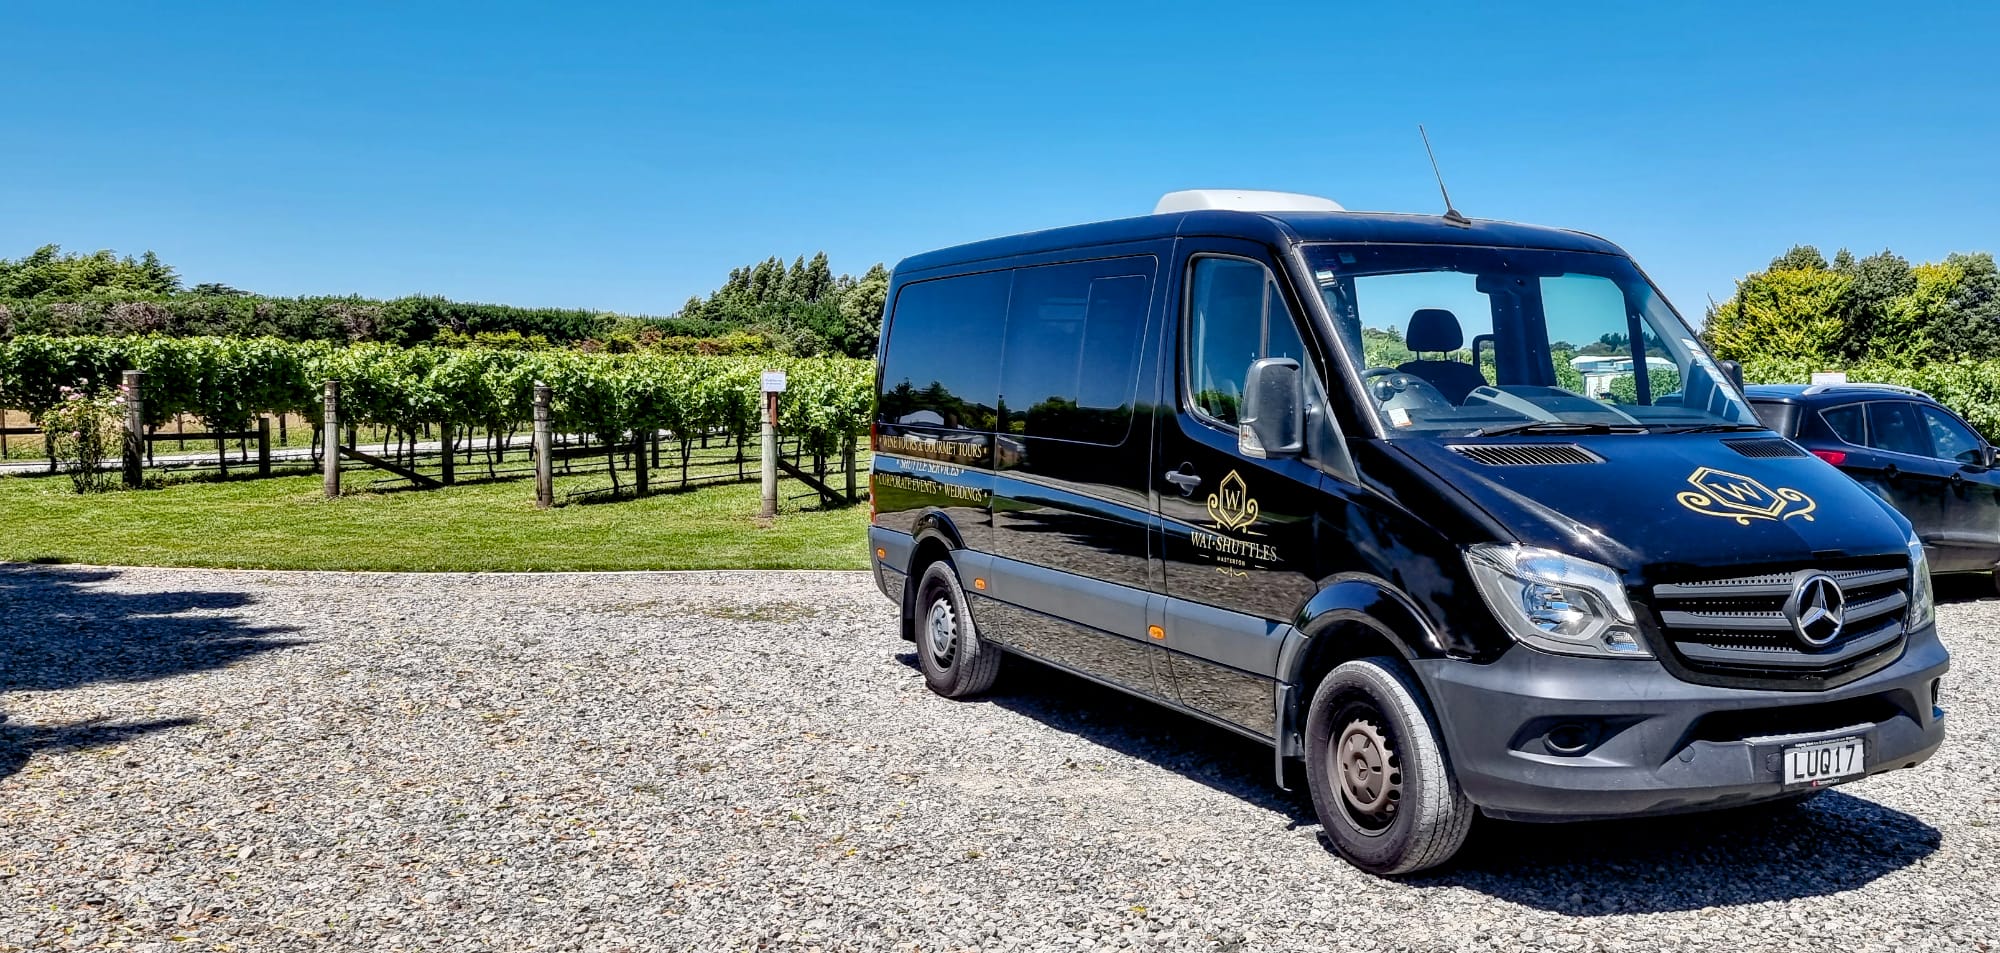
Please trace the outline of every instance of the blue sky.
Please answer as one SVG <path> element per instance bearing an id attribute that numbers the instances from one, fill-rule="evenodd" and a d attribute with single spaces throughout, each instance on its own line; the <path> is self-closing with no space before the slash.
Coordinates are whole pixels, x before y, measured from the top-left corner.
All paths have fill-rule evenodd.
<path id="1" fill-rule="evenodd" d="M 1414 126 L 1427 123 L 1458 207 L 1472 215 L 1582 228 L 1624 244 L 1687 314 L 1796 241 L 1931 259 L 1953 250 L 1996 250 L 2000 216 L 2000 4 L 1820 4 L 1808 11 L 1757 4 L 943 4 L 417 3 L 73 4 L 10 4 L 4 94 L 9 135 L 0 151 L 0 258 L 43 244 L 158 252 L 190 281 L 218 280 L 266 293 L 437 293 L 470 300 L 664 313 L 717 284 L 732 265 L 826 249 L 838 271 L 980 237 L 1146 212 L 1162 191 L 1199 186 L 1277 188 L 1326 194 L 1355 209 L 1437 211 L 1438 199 Z"/>

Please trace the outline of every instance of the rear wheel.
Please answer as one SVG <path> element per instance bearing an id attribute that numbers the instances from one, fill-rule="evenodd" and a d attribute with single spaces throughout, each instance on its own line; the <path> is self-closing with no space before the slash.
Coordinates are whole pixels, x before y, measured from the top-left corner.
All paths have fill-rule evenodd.
<path id="1" fill-rule="evenodd" d="M 1456 782 L 1427 710 L 1412 682 L 1394 659 L 1379 657 L 1347 662 L 1335 668 L 1318 686 L 1308 712 L 1306 748 L 1309 787 L 1318 819 L 1335 849 L 1352 864 L 1371 873 L 1391 875 L 1418 871 L 1447 862 L 1465 842 L 1475 810 Z"/>
<path id="2" fill-rule="evenodd" d="M 919 666 L 929 687 L 940 695 L 955 698 L 977 694 L 990 688 L 997 676 L 1002 654 L 998 647 L 979 638 L 965 595 L 951 563 L 941 560 L 926 568 L 918 585 L 916 609 L 916 643 Z"/>

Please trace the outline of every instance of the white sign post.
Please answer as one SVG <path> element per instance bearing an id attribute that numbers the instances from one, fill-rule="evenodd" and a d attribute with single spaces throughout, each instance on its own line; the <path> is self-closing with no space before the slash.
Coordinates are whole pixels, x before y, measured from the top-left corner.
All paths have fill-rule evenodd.
<path id="1" fill-rule="evenodd" d="M 761 389 L 764 397 L 765 413 L 762 427 L 761 466 L 762 498 L 761 517 L 767 519 L 775 518 L 777 512 L 778 408 L 778 395 L 786 390 L 787 382 L 786 372 L 781 370 L 764 371 L 761 376 Z"/>

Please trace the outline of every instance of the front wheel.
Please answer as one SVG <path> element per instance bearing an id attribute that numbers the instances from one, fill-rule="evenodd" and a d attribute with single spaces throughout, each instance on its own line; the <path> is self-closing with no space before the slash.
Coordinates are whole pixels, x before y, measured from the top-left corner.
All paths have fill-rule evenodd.
<path id="1" fill-rule="evenodd" d="M 1447 862 L 1465 842 L 1475 810 L 1457 783 L 1420 695 L 1396 660 L 1380 657 L 1347 662 L 1335 668 L 1317 687 L 1307 718 L 1306 755 L 1309 787 L 1317 816 L 1334 848 L 1355 867 L 1380 875 L 1406 874 Z"/>
<path id="2" fill-rule="evenodd" d="M 940 560 L 929 565 L 918 583 L 916 610 L 916 654 L 928 687 L 944 697 L 957 698 L 985 692 L 995 681 L 1002 658 L 998 647 L 979 638 L 964 592 L 951 563 Z"/>

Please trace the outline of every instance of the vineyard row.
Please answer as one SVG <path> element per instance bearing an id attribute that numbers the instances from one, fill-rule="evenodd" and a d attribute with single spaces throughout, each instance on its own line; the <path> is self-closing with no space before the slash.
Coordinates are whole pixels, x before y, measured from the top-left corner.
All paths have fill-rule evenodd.
<path id="1" fill-rule="evenodd" d="M 615 443 L 634 432 L 666 432 L 685 442 L 704 434 L 725 434 L 740 442 L 755 433 L 759 422 L 759 373 L 784 369 L 790 381 L 781 405 L 780 429 L 815 454 L 837 453 L 867 429 L 873 401 L 873 362 L 846 358 L 717 357 L 647 353 L 615 354 L 290 342 L 270 338 L 76 337 L 22 336 L 0 344 L 0 405 L 38 416 L 61 402 L 65 387 L 103 393 L 115 389 L 125 369 L 142 372 L 140 398 L 148 427 L 158 428 L 181 413 L 195 416 L 215 431 L 244 431 L 260 413 L 318 415 L 324 380 L 341 381 L 343 418 L 412 435 L 429 423 L 506 430 L 531 418 L 534 383 L 550 384 L 555 428 Z"/>

